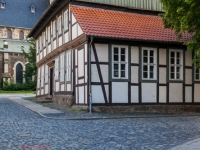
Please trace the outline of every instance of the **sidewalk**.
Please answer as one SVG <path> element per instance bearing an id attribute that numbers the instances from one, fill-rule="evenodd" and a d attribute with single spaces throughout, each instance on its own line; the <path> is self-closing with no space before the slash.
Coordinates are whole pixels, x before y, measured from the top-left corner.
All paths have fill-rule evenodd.
<path id="1" fill-rule="evenodd" d="M 200 138 L 199 138 L 197 139 L 196 139 L 192 141 L 186 143 L 182 145 L 172 148 L 171 150 L 200 150 Z"/>

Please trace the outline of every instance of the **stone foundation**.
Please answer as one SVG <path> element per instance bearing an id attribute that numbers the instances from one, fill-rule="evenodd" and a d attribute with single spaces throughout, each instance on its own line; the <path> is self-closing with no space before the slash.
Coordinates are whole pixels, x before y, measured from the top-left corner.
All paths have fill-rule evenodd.
<path id="1" fill-rule="evenodd" d="M 131 106 L 92 106 L 93 112 L 147 112 L 164 113 L 180 113 L 187 112 L 200 113 L 200 105 L 133 105 Z"/>
<path id="2" fill-rule="evenodd" d="M 69 95 L 54 95 L 53 98 L 53 102 L 57 103 L 58 104 L 63 106 L 70 107 L 75 103 L 74 98 L 73 96 Z"/>

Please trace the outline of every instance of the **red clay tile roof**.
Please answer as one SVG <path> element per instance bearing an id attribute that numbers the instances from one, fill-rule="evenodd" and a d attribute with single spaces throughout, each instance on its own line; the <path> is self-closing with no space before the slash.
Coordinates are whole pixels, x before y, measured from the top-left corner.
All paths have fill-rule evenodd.
<path id="1" fill-rule="evenodd" d="M 95 36 L 105 37 L 122 38 L 130 39 L 145 40 L 161 41 L 172 42 L 178 42 L 177 36 L 174 34 L 173 30 L 168 29 L 164 29 L 164 25 L 163 25 L 161 17 L 155 16 L 144 15 L 131 13 L 122 12 L 92 8 L 76 6 L 70 6 L 71 9 L 74 15 L 77 20 L 83 31 L 86 35 Z M 192 37 L 188 34 L 184 34 L 182 40 L 180 41 L 179 42 L 183 42 L 187 41 Z"/>

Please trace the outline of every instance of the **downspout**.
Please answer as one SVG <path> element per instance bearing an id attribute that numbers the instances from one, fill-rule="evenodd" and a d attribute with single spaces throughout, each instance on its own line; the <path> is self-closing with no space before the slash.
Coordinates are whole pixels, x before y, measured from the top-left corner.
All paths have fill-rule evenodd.
<path id="1" fill-rule="evenodd" d="M 93 41 L 94 38 L 92 37 L 90 37 L 89 52 L 88 57 L 89 55 L 88 60 L 89 64 L 88 62 L 89 68 L 89 113 L 92 113 L 92 98 L 91 83 L 91 48 Z"/>

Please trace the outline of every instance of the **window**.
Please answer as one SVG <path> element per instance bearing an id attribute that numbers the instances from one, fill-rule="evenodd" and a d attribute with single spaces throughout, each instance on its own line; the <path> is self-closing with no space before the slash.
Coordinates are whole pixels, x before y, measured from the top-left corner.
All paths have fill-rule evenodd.
<path id="1" fill-rule="evenodd" d="M 19 39 L 22 40 L 24 39 L 24 32 L 22 31 L 20 31 L 19 35 Z"/>
<path id="2" fill-rule="evenodd" d="M 50 25 L 48 28 L 48 42 L 49 44 L 51 40 L 50 39 L 51 35 L 50 34 Z"/>
<path id="3" fill-rule="evenodd" d="M 42 49 L 42 36 L 40 36 L 39 41 L 40 46 L 39 44 L 39 47 L 41 51 Z"/>
<path id="4" fill-rule="evenodd" d="M 128 47 L 126 46 L 120 46 L 114 45 L 116 46 L 112 46 L 112 78 L 115 79 L 128 79 Z"/>
<path id="5" fill-rule="evenodd" d="M 169 53 L 169 79 L 172 80 L 182 80 L 183 78 L 183 51 L 181 50 L 170 50 Z"/>
<path id="6" fill-rule="evenodd" d="M 37 74 L 38 72 L 37 77 L 37 88 L 40 88 L 40 68 L 38 68 L 38 70 Z"/>
<path id="7" fill-rule="evenodd" d="M 68 30 L 68 11 L 67 9 L 64 13 L 64 29 L 65 31 Z"/>
<path id="8" fill-rule="evenodd" d="M 64 67 L 64 54 L 60 56 L 62 57 L 59 59 L 61 59 L 60 64 L 60 81 L 63 82 L 64 80 L 64 76 L 65 72 Z"/>
<path id="9" fill-rule="evenodd" d="M 12 39 L 12 32 L 9 28 L 7 31 L 7 38 Z"/>
<path id="10" fill-rule="evenodd" d="M 61 17 L 60 15 L 57 22 L 58 34 L 60 35 L 62 31 L 61 24 Z"/>
<path id="11" fill-rule="evenodd" d="M 0 7 L 3 9 L 5 9 L 6 5 L 6 3 L 2 0 L 0 2 Z"/>
<path id="12" fill-rule="evenodd" d="M 56 36 L 56 23 L 57 22 L 53 21 L 53 38 L 57 37 Z"/>
<path id="13" fill-rule="evenodd" d="M 46 45 L 46 41 L 45 32 L 43 32 L 43 47 L 47 46 Z"/>
<path id="14" fill-rule="evenodd" d="M 58 80 L 59 76 L 59 59 L 56 59 L 55 62 L 55 80 Z"/>
<path id="15" fill-rule="evenodd" d="M 156 80 L 157 78 L 157 74 L 156 76 L 157 70 L 157 58 L 156 49 L 154 48 L 149 48 L 145 47 L 143 48 L 142 49 L 142 79 L 145 80 Z"/>
<path id="16" fill-rule="evenodd" d="M 48 73 L 49 69 L 47 65 L 45 65 L 45 83 L 48 83 Z"/>
<path id="17" fill-rule="evenodd" d="M 19 62 L 16 66 L 16 83 L 23 83 L 23 69 L 21 64 Z"/>
<path id="18" fill-rule="evenodd" d="M 31 12 L 34 13 L 35 13 L 36 9 L 34 4 L 31 4 Z"/>
<path id="19" fill-rule="evenodd" d="M 71 50 L 67 52 L 66 57 L 66 62 L 67 60 L 66 65 L 66 70 L 67 68 L 66 73 L 67 79 L 65 80 L 70 81 L 71 81 Z"/>

